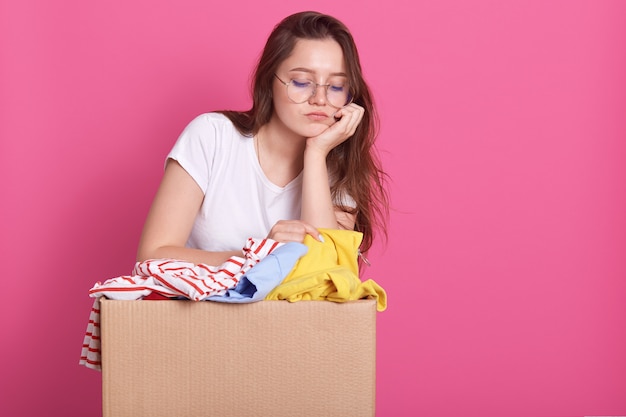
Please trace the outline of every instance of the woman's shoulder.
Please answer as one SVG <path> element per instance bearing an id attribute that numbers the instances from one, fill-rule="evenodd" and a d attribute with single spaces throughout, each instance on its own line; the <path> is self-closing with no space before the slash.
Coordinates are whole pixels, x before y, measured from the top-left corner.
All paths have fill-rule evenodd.
<path id="1" fill-rule="evenodd" d="M 243 134 L 238 130 L 230 119 L 224 114 L 216 112 L 209 112 L 198 115 L 188 124 L 179 138 L 178 142 L 189 144 L 196 144 L 194 146 L 209 150 L 227 149 L 231 149 L 235 152 L 240 152 L 249 145 L 250 137 Z"/>
<path id="2" fill-rule="evenodd" d="M 220 129 L 231 129 L 236 130 L 231 120 L 223 114 L 218 112 L 206 112 L 208 113 L 203 113 L 195 117 L 189 124 L 200 127 L 212 127 Z"/>
<path id="3" fill-rule="evenodd" d="M 221 141 L 226 140 L 230 141 L 235 140 L 245 140 L 247 137 L 239 132 L 231 120 L 224 114 L 216 112 L 208 112 L 196 116 L 186 127 L 182 136 L 192 136 L 200 138 L 204 138 L 204 140 L 214 140 Z"/>

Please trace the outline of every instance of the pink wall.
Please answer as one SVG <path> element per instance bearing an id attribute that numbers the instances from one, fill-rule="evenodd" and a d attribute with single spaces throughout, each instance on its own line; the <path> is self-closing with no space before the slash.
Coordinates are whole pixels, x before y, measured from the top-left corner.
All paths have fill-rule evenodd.
<path id="1" fill-rule="evenodd" d="M 1 321 L 0 414 L 10 416 L 96 416 L 100 414 L 100 374 L 77 365 L 91 299 L 86 294 L 95 281 L 130 272 L 142 223 L 161 174 L 163 158 L 184 125 L 198 113 L 221 108 L 247 108 L 247 75 L 272 25 L 289 12 L 315 7 L 345 20 L 360 45 L 365 71 L 377 95 L 383 127 L 379 146 L 392 179 L 393 210 L 389 246 L 373 251 L 367 277 L 376 279 L 389 293 L 389 310 L 378 315 L 378 415 L 384 417 L 415 416 L 551 416 L 626 415 L 626 26 L 626 1 L 583 1 L 317 1 L 216 2 L 193 0 L 110 0 L 105 2 L 24 0 L 0 3 L 0 164 L 2 288 Z"/>

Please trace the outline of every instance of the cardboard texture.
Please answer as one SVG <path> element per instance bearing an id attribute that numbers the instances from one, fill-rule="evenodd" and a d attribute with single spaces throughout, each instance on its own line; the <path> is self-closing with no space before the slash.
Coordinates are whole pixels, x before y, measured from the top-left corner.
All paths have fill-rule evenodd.
<path id="1" fill-rule="evenodd" d="M 244 304 L 163 300 L 116 301 L 101 299 L 101 318 L 103 399 L 103 417 L 148 416 L 152 417 L 213 416 L 286 416 L 373 416 L 375 411 L 376 300 L 364 300 L 336 303 L 325 301 L 304 301 L 293 303 L 282 301 L 266 301 Z"/>

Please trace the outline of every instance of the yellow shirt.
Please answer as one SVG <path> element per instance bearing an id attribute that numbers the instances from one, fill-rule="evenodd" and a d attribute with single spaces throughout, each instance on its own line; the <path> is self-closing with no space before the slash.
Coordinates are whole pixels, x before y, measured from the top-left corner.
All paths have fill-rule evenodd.
<path id="1" fill-rule="evenodd" d="M 386 309 L 386 293 L 377 283 L 370 279 L 362 282 L 358 275 L 358 251 L 363 235 L 359 232 L 346 230 L 320 229 L 324 242 L 320 242 L 309 235 L 305 237 L 304 243 L 308 248 L 308 252 L 300 258 L 292 270 L 281 283 L 267 295 L 266 300 L 285 300 L 293 302 L 303 300 L 324 300 L 340 302 L 365 298 L 373 298 L 377 300 L 377 310 L 382 311 Z"/>

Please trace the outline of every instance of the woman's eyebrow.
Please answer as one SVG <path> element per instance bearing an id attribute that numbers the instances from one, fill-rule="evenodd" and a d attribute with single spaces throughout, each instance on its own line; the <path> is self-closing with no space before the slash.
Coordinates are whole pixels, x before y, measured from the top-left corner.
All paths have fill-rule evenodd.
<path id="1" fill-rule="evenodd" d="M 303 72 L 312 74 L 316 74 L 316 71 L 313 70 L 308 68 L 301 67 L 297 67 L 289 70 L 289 72 Z M 328 74 L 331 76 L 340 76 L 347 77 L 346 73 L 342 72 L 335 72 Z"/>

